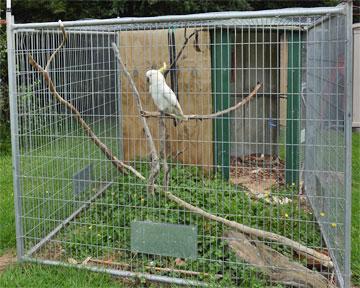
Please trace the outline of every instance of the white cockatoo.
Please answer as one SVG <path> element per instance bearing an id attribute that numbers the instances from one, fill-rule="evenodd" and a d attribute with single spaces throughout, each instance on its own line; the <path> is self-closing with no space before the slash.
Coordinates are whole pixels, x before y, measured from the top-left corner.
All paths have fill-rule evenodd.
<path id="1" fill-rule="evenodd" d="M 182 120 L 188 120 L 184 114 L 175 94 L 167 84 L 163 72 L 166 68 L 166 64 L 164 62 L 164 67 L 158 70 L 148 70 L 146 73 L 146 77 L 149 84 L 149 92 L 152 97 L 155 104 L 160 112 L 172 114 L 176 116 L 175 122 L 175 125 Z"/>

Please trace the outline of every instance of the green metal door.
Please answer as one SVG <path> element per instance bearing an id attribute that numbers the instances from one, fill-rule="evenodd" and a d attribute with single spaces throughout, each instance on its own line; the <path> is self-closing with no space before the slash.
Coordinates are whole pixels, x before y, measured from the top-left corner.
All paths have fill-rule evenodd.
<path id="1" fill-rule="evenodd" d="M 286 139 L 286 183 L 289 184 L 295 183 L 297 186 L 299 183 L 300 155 L 299 142 L 300 144 L 300 110 L 301 88 L 301 34 L 298 32 L 290 32 L 288 35 L 288 80 L 287 103 Z"/>
<path id="2" fill-rule="evenodd" d="M 231 65 L 231 58 L 233 46 L 234 33 L 228 29 L 215 28 L 211 34 L 211 51 L 212 73 L 213 108 L 214 112 L 220 111 L 230 107 L 230 87 Z M 215 167 L 218 167 L 225 179 L 229 179 L 230 153 L 230 115 L 226 114 L 216 118 L 213 122 L 214 132 L 214 163 Z"/>

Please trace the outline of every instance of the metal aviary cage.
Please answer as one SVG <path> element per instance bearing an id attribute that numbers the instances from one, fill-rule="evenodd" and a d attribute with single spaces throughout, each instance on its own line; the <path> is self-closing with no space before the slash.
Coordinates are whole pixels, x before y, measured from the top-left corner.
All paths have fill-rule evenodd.
<path id="1" fill-rule="evenodd" d="M 309 287 L 350 287 L 351 129 L 351 71 L 352 23 L 351 4 L 342 4 L 337 7 L 239 12 L 228 12 L 146 18 L 125 18 L 45 23 L 16 24 L 8 10 L 8 48 L 16 217 L 17 251 L 19 259 L 57 265 L 67 265 L 124 276 L 176 284 L 254 287 L 286 286 Z M 145 73 L 151 69 L 160 71 L 173 91 L 185 115 L 175 126 L 173 113 L 166 111 L 159 112 L 154 104 Z"/>

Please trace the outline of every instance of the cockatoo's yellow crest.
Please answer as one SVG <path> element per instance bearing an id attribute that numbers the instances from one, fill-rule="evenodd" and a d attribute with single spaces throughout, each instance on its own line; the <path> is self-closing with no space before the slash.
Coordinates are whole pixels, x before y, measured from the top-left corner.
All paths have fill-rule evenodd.
<path id="1" fill-rule="evenodd" d="M 165 72 L 167 67 L 166 62 L 165 61 L 163 64 L 163 68 L 162 66 L 158 71 L 162 73 L 163 75 L 164 73 Z"/>

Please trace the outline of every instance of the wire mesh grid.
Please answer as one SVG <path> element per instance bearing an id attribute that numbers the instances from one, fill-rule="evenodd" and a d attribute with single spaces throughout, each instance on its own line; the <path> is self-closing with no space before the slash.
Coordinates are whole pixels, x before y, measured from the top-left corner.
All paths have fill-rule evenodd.
<path id="1" fill-rule="evenodd" d="M 349 255 L 345 253 L 347 248 L 346 210 L 349 195 L 345 177 L 347 142 L 345 138 L 347 103 L 349 95 L 347 88 L 348 18 L 345 14 L 323 15 L 199 21 L 148 23 L 66 28 L 68 39 L 49 67 L 49 72 L 59 94 L 74 106 L 97 136 L 116 156 L 148 178 L 152 160 L 134 97 L 134 92 L 111 47 L 114 42 L 140 94 L 143 109 L 157 112 L 144 74 L 151 69 L 159 69 L 164 62 L 171 63 L 180 56 L 165 79 L 176 95 L 184 113 L 202 115 L 226 109 L 245 99 L 259 82 L 262 86 L 248 103 L 233 111 L 212 119 L 183 121 L 175 127 L 172 119 L 166 119 L 166 151 L 170 172 L 169 191 L 179 198 L 215 216 L 286 237 L 330 257 L 335 267 L 327 267 L 279 241 L 263 237 L 240 233 L 227 225 L 181 206 L 163 193 L 149 194 L 146 181 L 138 180 L 132 173 L 120 173 L 83 129 L 75 115 L 55 99 L 42 75 L 28 63 L 29 53 L 43 68 L 63 37 L 59 29 L 14 29 L 16 76 L 16 111 L 18 145 L 15 153 L 20 165 L 16 175 L 19 182 L 18 200 L 20 209 L 17 216 L 21 223 L 21 235 L 17 235 L 24 248 L 22 258 L 52 264 L 63 263 L 80 264 L 91 269 L 100 267 L 113 274 L 125 276 L 142 276 L 153 280 L 183 284 L 200 284 L 208 282 L 223 286 L 260 287 L 272 285 L 317 287 L 315 280 L 322 285 L 347 286 Z M 157 150 L 160 144 L 159 118 L 146 118 Z M 265 251 L 259 259 L 252 259 L 244 250 Z M 164 172 L 160 171 L 156 183 L 161 189 Z"/>

